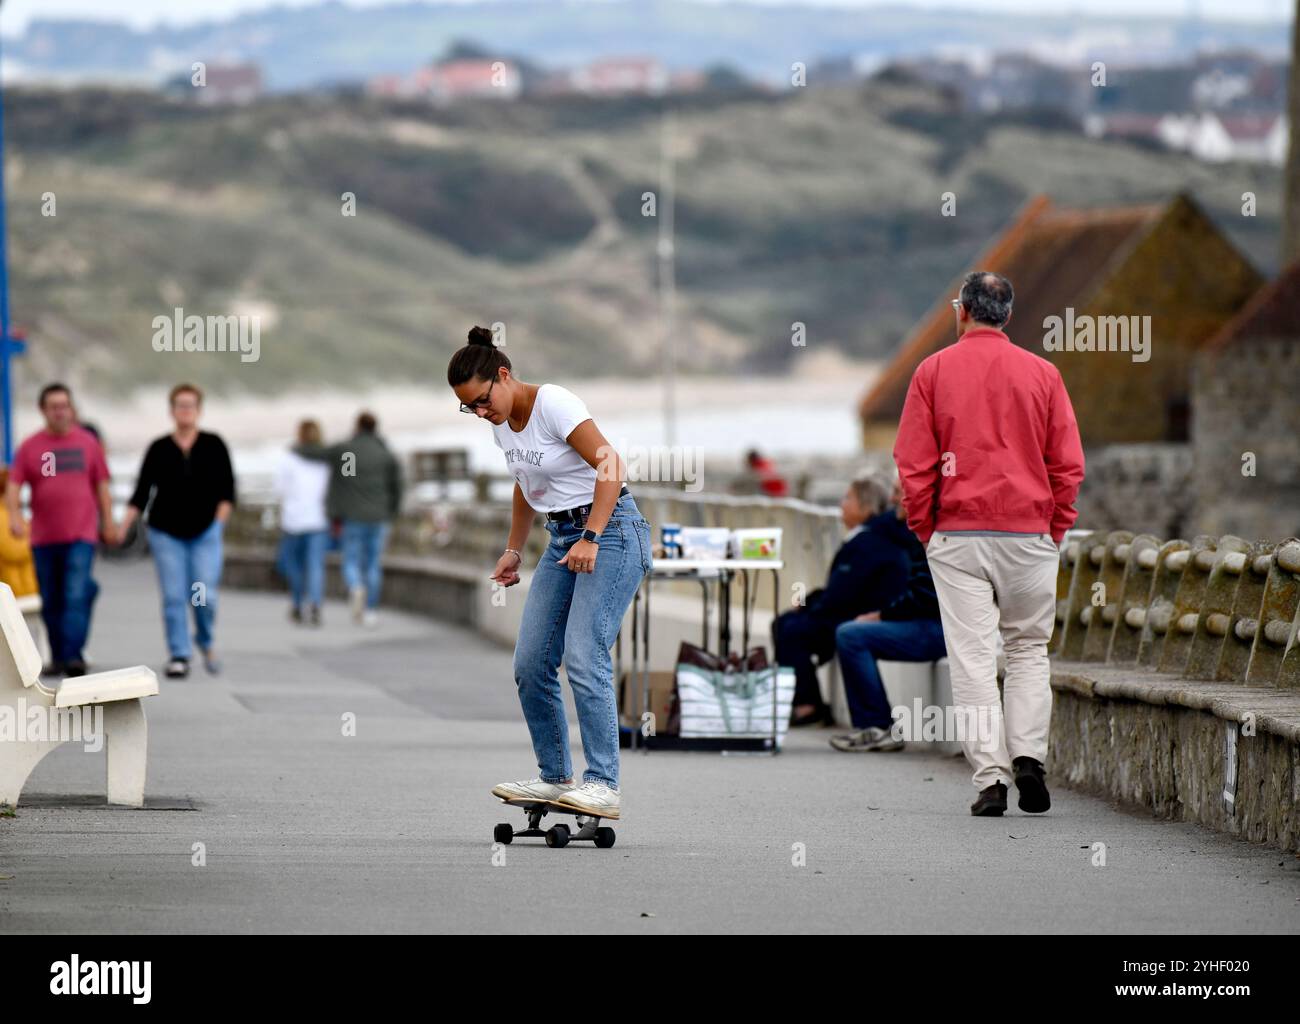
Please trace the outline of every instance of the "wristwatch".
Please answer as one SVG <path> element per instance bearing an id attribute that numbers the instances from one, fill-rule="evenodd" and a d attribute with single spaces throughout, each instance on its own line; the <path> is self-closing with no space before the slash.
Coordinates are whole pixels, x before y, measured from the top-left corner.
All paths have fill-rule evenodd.
<path id="1" fill-rule="evenodd" d="M 600 535 L 597 533 L 589 529 L 584 529 L 581 539 L 598 545 Z"/>

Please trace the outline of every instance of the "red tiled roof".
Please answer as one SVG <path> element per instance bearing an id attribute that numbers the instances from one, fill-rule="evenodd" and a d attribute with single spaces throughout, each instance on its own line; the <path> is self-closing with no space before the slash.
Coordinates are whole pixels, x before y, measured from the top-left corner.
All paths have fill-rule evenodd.
<path id="1" fill-rule="evenodd" d="M 458 88 L 491 86 L 494 82 L 494 77 L 496 73 L 495 62 L 487 60 L 458 60 L 442 64 L 433 70 L 433 75 L 442 87 L 452 89 Z M 503 71 L 513 72 L 513 65 L 503 62 Z"/>
<path id="2" fill-rule="evenodd" d="M 1020 346 L 1041 351 L 1043 319 L 1062 314 L 1067 306 L 1078 308 L 1104 278 L 1112 261 L 1154 222 L 1165 207 L 1156 205 L 1075 210 L 1053 208 L 1046 196 L 1037 196 L 1021 209 L 1009 227 L 975 258 L 968 270 L 980 269 L 999 273 L 1011 280 L 1016 294 L 1013 316 L 1005 331 L 1010 339 Z M 862 421 L 885 422 L 898 419 L 913 372 L 922 360 L 956 340 L 955 318 L 950 301 L 958 295 L 965 271 L 941 292 L 935 304 L 917 325 L 858 406 Z"/>

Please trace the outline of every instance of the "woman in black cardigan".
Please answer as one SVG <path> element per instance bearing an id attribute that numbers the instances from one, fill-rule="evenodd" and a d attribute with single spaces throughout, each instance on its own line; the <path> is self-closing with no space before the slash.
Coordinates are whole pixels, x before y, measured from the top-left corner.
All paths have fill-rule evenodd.
<path id="1" fill-rule="evenodd" d="M 158 574 L 169 658 L 164 674 L 171 678 L 184 678 L 189 672 L 191 645 L 188 630 L 189 607 L 193 609 L 195 641 L 203 655 L 206 669 L 214 675 L 221 669 L 212 640 L 222 563 L 224 526 L 235 501 L 234 475 L 228 450 L 220 436 L 197 429 L 203 394 L 195 385 L 181 384 L 171 390 L 170 401 L 175 430 L 155 440 L 147 451 L 122 523 L 124 533 L 148 506 L 148 535 Z"/>

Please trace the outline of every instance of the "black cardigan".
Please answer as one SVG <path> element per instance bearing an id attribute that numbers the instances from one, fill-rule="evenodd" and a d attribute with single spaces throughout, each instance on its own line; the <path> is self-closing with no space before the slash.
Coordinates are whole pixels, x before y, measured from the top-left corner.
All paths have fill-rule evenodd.
<path id="1" fill-rule="evenodd" d="M 152 493 L 153 500 L 148 517 L 149 526 L 181 539 L 193 539 L 203 533 L 213 522 L 218 504 L 223 501 L 235 502 L 235 485 L 233 471 L 227 447 L 218 435 L 200 431 L 188 455 L 183 453 L 170 434 L 156 439 L 147 450 L 129 503 L 143 514 Z"/>

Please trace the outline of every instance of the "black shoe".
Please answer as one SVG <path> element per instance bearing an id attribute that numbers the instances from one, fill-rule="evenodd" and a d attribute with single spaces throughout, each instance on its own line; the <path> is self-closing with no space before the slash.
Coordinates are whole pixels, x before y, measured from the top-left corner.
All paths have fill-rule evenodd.
<path id="1" fill-rule="evenodd" d="M 1047 811 L 1051 805 L 1050 797 L 1045 782 L 1045 774 L 1042 764 L 1035 759 L 1025 756 L 1014 758 L 1012 763 L 1015 771 L 1015 783 L 1019 792 L 1018 806 L 1023 811 L 1030 813 L 1041 813 Z"/>
<path id="2" fill-rule="evenodd" d="M 291 607 L 289 616 L 292 622 L 299 624 L 303 623 L 303 618 L 301 608 L 297 606 Z"/>
<path id="3" fill-rule="evenodd" d="M 64 667 L 64 675 L 68 678 L 80 677 L 86 675 L 87 671 L 87 667 L 84 661 L 76 660 L 78 661 L 69 661 Z"/>
<path id="4" fill-rule="evenodd" d="M 791 718 L 790 726 L 794 728 L 823 725 L 824 726 L 831 726 L 835 725 L 832 711 L 829 705 L 823 704 L 809 713 Z"/>
<path id="5" fill-rule="evenodd" d="M 994 783 L 980 792 L 978 799 L 971 806 L 971 815 L 976 816 L 1001 816 L 1007 808 L 1007 787 L 1001 783 Z"/>
<path id="6" fill-rule="evenodd" d="M 42 675 L 49 676 L 62 676 L 65 672 L 65 666 L 63 662 L 59 661 L 53 661 L 42 667 Z"/>
<path id="7" fill-rule="evenodd" d="M 319 606 L 313 605 L 310 609 L 310 625 L 317 627 L 321 626 L 321 612 Z"/>

